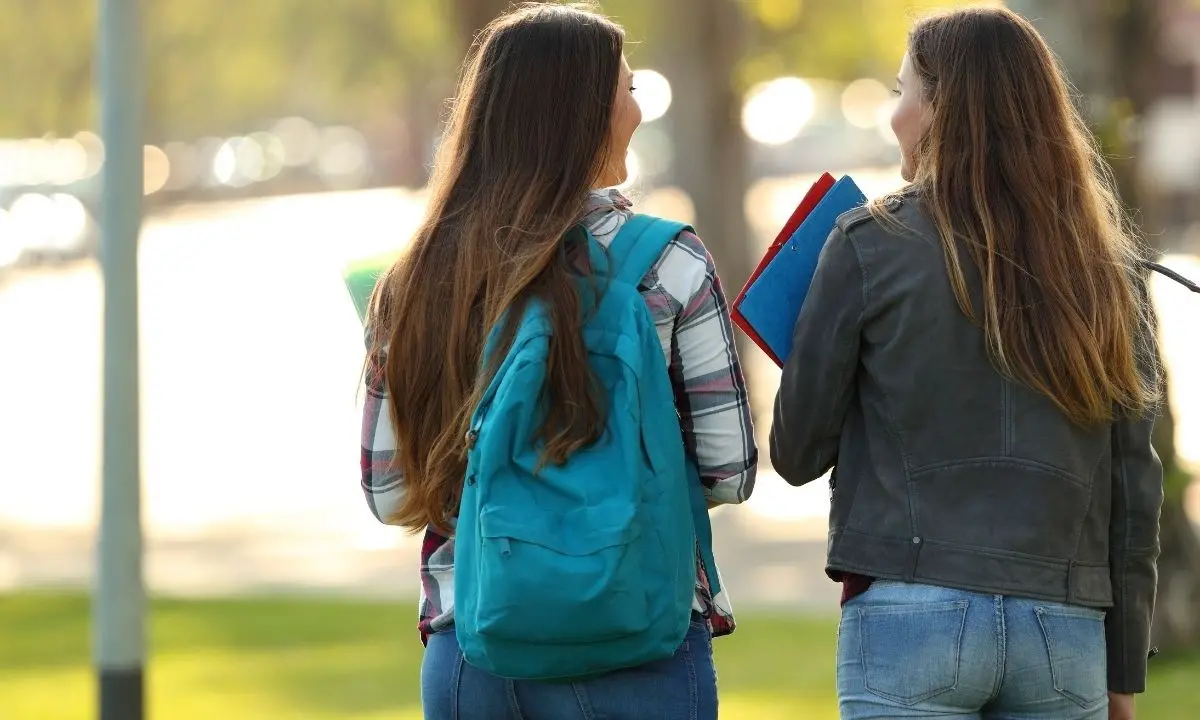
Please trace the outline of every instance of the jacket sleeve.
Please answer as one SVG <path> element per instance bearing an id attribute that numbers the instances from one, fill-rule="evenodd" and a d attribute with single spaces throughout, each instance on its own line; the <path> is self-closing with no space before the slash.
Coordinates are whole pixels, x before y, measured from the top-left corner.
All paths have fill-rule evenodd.
<path id="1" fill-rule="evenodd" d="M 860 340 L 866 304 L 866 288 L 860 259 L 852 242 L 840 228 L 835 228 L 822 250 L 814 276 L 795 327 L 792 350 L 785 363 L 774 409 L 774 420 L 770 435 L 770 452 L 774 469 L 791 485 L 802 485 L 823 475 L 836 461 L 843 422 L 855 389 L 855 379 L 859 362 Z"/>
<path id="2" fill-rule="evenodd" d="M 1151 442 L 1157 413 L 1150 411 L 1141 416 L 1120 417 L 1112 426 L 1112 500 L 1109 533 L 1110 570 L 1114 603 L 1106 618 L 1107 661 L 1109 690 L 1118 693 L 1139 693 L 1145 690 L 1151 627 L 1156 594 L 1160 512 L 1164 497 L 1162 464 Z M 1157 379 L 1160 367 L 1154 328 L 1144 328 L 1140 351 L 1143 370 Z"/>

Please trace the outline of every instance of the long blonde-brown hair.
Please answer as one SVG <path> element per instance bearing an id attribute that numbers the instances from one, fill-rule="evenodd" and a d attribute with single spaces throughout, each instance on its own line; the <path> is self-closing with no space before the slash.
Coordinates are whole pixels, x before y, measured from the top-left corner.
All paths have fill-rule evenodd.
<path id="1" fill-rule="evenodd" d="M 908 40 L 909 59 L 919 79 L 930 122 L 915 151 L 912 191 L 922 196 L 938 229 L 952 287 L 961 310 L 984 329 L 990 355 L 1000 371 L 1049 397 L 1068 418 L 1080 425 L 1094 425 L 1112 419 L 1116 410 L 1143 411 L 1158 398 L 1158 379 L 1152 365 L 1138 360 L 1152 357 L 1152 337 L 1141 329 L 1152 326 L 1149 303 L 1138 283 L 1144 250 L 1120 205 L 1112 175 L 1082 117 L 1073 105 L 1069 85 L 1049 47 L 1031 24 L 1010 10 L 989 7 L 958 10 L 918 20 Z M 982 309 L 974 307 L 963 271 L 962 246 L 976 264 L 983 280 Z M 887 222 L 887 197 L 870 204 L 873 215 Z"/>
<path id="2" fill-rule="evenodd" d="M 540 4 L 520 7 L 495 20 L 478 37 L 466 62 L 431 182 L 427 216 L 409 248 L 378 284 L 369 318 L 374 340 L 371 352 L 383 372 L 392 401 L 392 420 L 408 492 L 392 520 L 412 530 L 431 524 L 446 529 L 457 510 L 465 468 L 466 432 L 491 370 L 479 367 L 487 333 L 511 307 L 494 358 L 503 358 L 524 305 L 534 299 L 544 300 L 552 322 L 543 426 L 538 431 L 546 462 L 557 463 L 599 437 L 604 421 L 602 406 L 583 348 L 581 301 L 563 243 L 581 217 L 588 193 L 599 178 L 608 155 L 610 121 L 622 66 L 623 30 L 595 13 L 574 7 Z"/>

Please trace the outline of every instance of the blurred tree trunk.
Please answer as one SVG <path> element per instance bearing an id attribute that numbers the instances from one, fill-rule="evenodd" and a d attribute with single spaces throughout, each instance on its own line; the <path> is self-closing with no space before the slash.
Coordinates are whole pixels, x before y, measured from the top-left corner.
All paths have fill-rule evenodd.
<path id="1" fill-rule="evenodd" d="M 494 19 L 514 4 L 513 0 L 454 0 L 455 22 L 460 43 L 464 51 L 470 46 L 478 32 Z"/>
<path id="2" fill-rule="evenodd" d="M 749 239 L 745 213 L 747 183 L 745 141 L 741 123 L 741 93 L 735 83 L 735 68 L 743 53 L 745 22 L 741 3 L 730 0 L 663 0 L 655 5 L 658 13 L 654 22 L 661 47 L 656 53 L 673 88 L 673 104 L 665 120 L 669 122 L 674 161 L 672 178 L 690 197 L 695 209 L 695 226 L 715 260 L 726 293 L 731 301 L 749 275 L 752 243 Z M 738 335 L 743 358 L 748 351 L 744 336 Z"/>
<path id="3" fill-rule="evenodd" d="M 1141 225 L 1152 239 L 1162 239 L 1156 219 L 1145 214 L 1152 206 L 1138 182 L 1137 163 L 1138 151 L 1137 122 L 1158 97 L 1157 78 L 1163 65 L 1159 50 L 1161 35 L 1159 23 L 1160 0 L 1118 3 L 1099 3 L 1088 0 L 1012 0 L 1009 6 L 1034 20 L 1062 60 L 1087 103 L 1086 107 L 1115 173 L 1125 206 L 1136 212 Z M 1164 466 L 1166 497 L 1161 520 L 1162 554 L 1159 561 L 1159 588 L 1152 642 L 1163 649 L 1200 646 L 1200 541 L 1184 507 L 1184 495 L 1190 480 L 1176 456 L 1173 414 L 1168 403 L 1156 427 L 1154 441 Z"/>
<path id="4" fill-rule="evenodd" d="M 428 182 L 433 159 L 432 140 L 440 133 L 441 111 L 453 87 L 452 80 L 435 73 L 425 76 L 415 74 L 404 94 L 402 107 L 397 111 L 401 126 L 395 131 L 400 139 L 396 151 L 396 164 L 392 181 L 401 185 L 417 188 L 422 187 Z"/>
<path id="5" fill-rule="evenodd" d="M 448 4 L 459 52 L 459 63 L 464 59 L 476 36 L 484 27 L 514 4 L 513 0 L 453 0 Z M 452 96 L 457 78 L 457 62 L 455 73 L 449 77 L 438 77 L 416 94 L 423 97 L 425 102 L 436 101 L 431 104 L 438 109 L 435 113 L 426 113 L 421 119 L 427 121 L 416 132 L 428 130 L 429 119 L 436 117 L 439 124 L 435 134 L 440 137 L 441 131 L 440 122 L 444 120 L 440 113 L 446 106 L 446 100 Z M 416 150 L 426 163 L 431 161 L 432 147 L 417 145 Z M 423 176 L 428 177 L 428 165 Z M 415 141 L 420 142 L 421 138 L 414 137 Z"/>

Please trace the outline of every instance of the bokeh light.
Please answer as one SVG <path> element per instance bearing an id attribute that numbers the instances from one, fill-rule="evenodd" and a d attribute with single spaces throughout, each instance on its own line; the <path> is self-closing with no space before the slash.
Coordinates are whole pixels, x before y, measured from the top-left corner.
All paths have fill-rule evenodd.
<path id="1" fill-rule="evenodd" d="M 849 123 L 859 128 L 866 129 L 876 128 L 880 122 L 879 109 L 890 101 L 891 95 L 887 87 L 875 78 L 862 78 L 849 83 L 842 92 L 841 101 L 842 112 Z"/>
<path id="2" fill-rule="evenodd" d="M 357 186 L 364 180 L 369 170 L 368 163 L 368 148 L 366 139 L 360 131 L 348 126 L 335 126 L 323 130 L 320 134 L 319 148 L 316 159 L 317 170 L 325 181 L 332 186 L 341 188 Z"/>
<path id="3" fill-rule="evenodd" d="M 279 138 L 283 146 L 283 160 L 285 165 L 292 167 L 304 166 L 312 162 L 317 152 L 320 142 L 320 132 L 312 122 L 300 117 L 287 117 L 276 122 L 270 130 L 271 134 Z"/>
<path id="4" fill-rule="evenodd" d="M 0 268 L 11 266 L 19 260 L 22 254 L 23 248 L 15 229 L 9 213 L 6 209 L 0 207 Z"/>
<path id="5" fill-rule="evenodd" d="M 82 144 L 74 139 L 60 139 L 54 142 L 44 161 L 49 181 L 59 185 L 68 185 L 83 179 L 86 175 L 88 168 L 88 153 Z"/>
<path id="6" fill-rule="evenodd" d="M 260 181 L 270 180 L 279 175 L 284 166 L 286 158 L 286 149 L 282 140 L 275 134 L 268 132 L 255 132 L 248 137 L 262 149 L 262 165 L 258 175 Z"/>
<path id="7" fill-rule="evenodd" d="M 648 123 L 662 118 L 670 108 L 673 98 L 671 85 L 665 76 L 655 70 L 641 69 L 634 72 L 633 84 L 635 88 L 634 95 L 641 108 L 644 122 Z"/>
<path id="8" fill-rule="evenodd" d="M 782 77 L 755 86 L 749 92 L 743 108 L 742 121 L 745 132 L 754 141 L 768 145 L 781 145 L 796 139 L 814 114 L 816 107 L 816 98 L 811 86 L 805 80 L 795 77 Z"/>
<path id="9" fill-rule="evenodd" d="M 163 149 L 153 145 L 145 145 L 144 150 L 144 195 L 151 195 L 163 189 L 169 180 L 171 173 L 171 164 L 168 155 Z"/>
<path id="10" fill-rule="evenodd" d="M 625 181 L 618 186 L 621 189 L 628 189 L 635 185 L 641 177 L 641 162 L 637 152 L 632 149 L 627 150 L 626 161 L 627 176 Z"/>
<path id="11" fill-rule="evenodd" d="M 164 189 L 170 191 L 179 191 L 192 187 L 198 179 L 201 171 L 201 163 L 198 150 L 190 144 L 182 142 L 171 142 L 164 145 L 163 149 L 168 159 L 170 170 Z"/>
<path id="12" fill-rule="evenodd" d="M 77 133 L 73 139 L 84 149 L 86 156 L 86 164 L 83 174 L 83 179 L 91 178 L 101 171 L 105 158 L 105 148 L 102 139 L 91 131 L 84 130 Z"/>
<path id="13" fill-rule="evenodd" d="M 213 175 L 220 184 L 232 186 L 236 186 L 238 182 L 237 171 L 236 138 L 223 142 L 213 159 L 212 170 Z"/>

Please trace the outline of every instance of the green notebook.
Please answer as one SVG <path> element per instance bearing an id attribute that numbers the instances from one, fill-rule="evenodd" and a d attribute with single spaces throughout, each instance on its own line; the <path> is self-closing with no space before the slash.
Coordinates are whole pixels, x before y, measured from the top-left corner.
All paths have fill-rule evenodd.
<path id="1" fill-rule="evenodd" d="M 390 267 L 399 253 L 389 253 L 356 261 L 348 265 L 344 273 L 344 281 L 357 311 L 361 322 L 365 322 L 366 315 L 370 298 L 379 277 Z"/>

